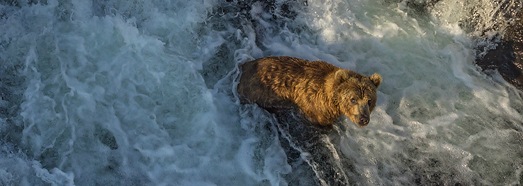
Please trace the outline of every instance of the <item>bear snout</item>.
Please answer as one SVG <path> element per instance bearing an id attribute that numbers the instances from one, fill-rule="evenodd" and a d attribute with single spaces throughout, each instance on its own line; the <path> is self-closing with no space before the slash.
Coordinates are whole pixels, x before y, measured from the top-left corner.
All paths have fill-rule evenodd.
<path id="1" fill-rule="evenodd" d="M 369 123 L 369 119 L 368 116 L 360 116 L 359 122 L 358 124 L 363 127 L 364 126 L 365 126 Z"/>

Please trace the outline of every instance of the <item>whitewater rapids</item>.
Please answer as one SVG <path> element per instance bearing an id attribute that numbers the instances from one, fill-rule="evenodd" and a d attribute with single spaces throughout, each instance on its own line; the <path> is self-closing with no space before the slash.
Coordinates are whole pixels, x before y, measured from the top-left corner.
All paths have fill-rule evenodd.
<path id="1" fill-rule="evenodd" d="M 460 26 L 459 3 L 441 3 L 431 12 L 418 12 L 409 8 L 405 1 L 395 0 L 384 1 L 370 0 L 276 1 L 272 3 L 218 0 L 200 1 L 55 0 L 29 1 L 0 1 L 0 185 L 307 185 L 335 183 L 374 185 L 460 184 L 465 185 L 518 185 L 523 181 L 523 94 L 497 75 L 486 76 L 474 64 L 476 42 Z M 240 105 L 234 93 L 236 69 L 239 63 L 270 55 L 287 55 L 313 60 L 321 60 L 368 75 L 378 71 L 384 79 L 379 89 L 377 104 L 368 127 L 360 128 L 346 120 L 320 138 L 326 151 L 316 151 L 294 143 L 292 134 L 285 130 L 285 124 L 277 123 L 271 115 L 252 105 Z M 324 173 L 328 166 L 337 166 L 334 173 Z M 328 162 L 316 161 L 318 156 L 328 157 Z M 484 3 L 470 0 L 466 6 Z"/>

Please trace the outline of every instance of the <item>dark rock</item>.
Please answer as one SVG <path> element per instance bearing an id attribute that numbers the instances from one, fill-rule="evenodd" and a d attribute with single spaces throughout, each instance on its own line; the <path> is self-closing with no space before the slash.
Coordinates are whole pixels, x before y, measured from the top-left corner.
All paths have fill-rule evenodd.
<path id="1" fill-rule="evenodd" d="M 509 0 L 505 1 L 502 1 L 500 5 L 500 9 L 502 16 L 498 16 L 503 20 L 493 20 L 496 22 L 501 23 L 497 25 L 506 25 L 495 28 L 491 28 L 500 33 L 493 42 L 498 45 L 493 49 L 488 49 L 483 51 L 482 47 L 478 47 L 478 56 L 476 60 L 477 65 L 485 71 L 488 70 L 497 70 L 506 81 L 512 84 L 519 89 L 523 91 L 523 13 L 522 9 L 523 4 L 518 0 Z"/>
<path id="2" fill-rule="evenodd" d="M 288 110 L 275 110 L 274 115 L 277 121 L 275 123 L 279 131 L 280 142 L 288 157 L 288 162 L 295 171 L 285 176 L 290 185 L 348 185 L 362 179 L 361 176 L 355 169 L 353 160 L 344 156 L 340 149 L 334 143 L 338 141 L 342 133 L 346 132 L 346 127 L 337 127 L 344 125 L 339 123 L 334 126 L 321 126 L 313 125 L 300 115 L 296 109 Z M 308 178 L 302 178 L 305 174 Z"/>
<path id="3" fill-rule="evenodd" d="M 476 52 L 477 53 L 475 63 L 485 72 L 498 71 L 503 78 L 517 88 L 523 91 L 523 2 L 520 0 L 493 0 L 489 1 L 473 1 L 469 4 L 463 5 L 463 11 L 469 12 L 467 16 L 460 18 L 459 26 L 477 41 Z M 407 12 L 417 18 L 425 16 L 439 3 L 446 1 L 444 0 L 387 0 L 394 2 L 403 2 L 408 7 Z"/>

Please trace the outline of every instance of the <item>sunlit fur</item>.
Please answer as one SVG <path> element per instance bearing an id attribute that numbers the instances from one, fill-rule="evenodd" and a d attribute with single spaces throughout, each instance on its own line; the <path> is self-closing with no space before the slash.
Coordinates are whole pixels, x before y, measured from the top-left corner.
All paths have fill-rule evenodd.
<path id="1" fill-rule="evenodd" d="M 322 125 L 332 125 L 342 114 L 347 116 L 352 121 L 360 126 L 367 125 L 370 117 L 370 113 L 376 105 L 376 89 L 381 82 L 381 77 L 377 74 L 367 77 L 354 72 L 337 67 L 322 61 L 314 61 L 312 62 L 301 59 L 290 57 L 268 57 L 241 64 L 240 69 L 242 72 L 239 84 L 237 89 L 242 103 L 255 103 L 264 108 L 270 110 L 275 109 L 285 109 L 294 107 L 298 107 L 306 118 L 312 123 Z M 352 103 L 351 98 L 355 98 L 355 103 Z M 367 121 L 362 123 L 362 118 Z M 371 105 L 367 104 L 370 99 Z"/>
<path id="2" fill-rule="evenodd" d="M 341 112 L 345 115 L 354 123 L 362 127 L 367 125 L 370 120 L 370 114 L 373 110 L 376 104 L 377 97 L 376 96 L 376 89 L 377 87 L 369 77 L 365 77 L 357 74 L 353 74 L 337 86 L 337 91 L 333 92 L 338 92 L 336 100 L 339 100 L 338 105 Z M 355 99 L 355 102 L 351 101 Z"/>

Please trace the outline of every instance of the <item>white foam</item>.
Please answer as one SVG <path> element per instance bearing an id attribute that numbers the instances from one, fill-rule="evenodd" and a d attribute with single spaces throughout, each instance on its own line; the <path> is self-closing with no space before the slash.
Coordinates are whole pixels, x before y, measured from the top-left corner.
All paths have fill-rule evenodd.
<path id="1" fill-rule="evenodd" d="M 473 64 L 474 45 L 458 26 L 458 18 L 447 15 L 445 20 L 411 17 L 400 4 L 363 1 L 309 1 L 309 7 L 297 9 L 298 17 L 281 28 L 258 3 L 249 13 L 255 21 L 236 15 L 208 17 L 215 7 L 227 2 L 135 2 L 113 0 L 105 2 L 72 1 L 71 5 L 50 1 L 46 4 L 6 8 L 7 16 L 0 19 L 0 25 L 11 25 L 0 31 L 1 58 L 8 67 L 19 66 L 19 72 L 13 73 L 26 81 L 16 91 L 23 93 L 18 117 L 0 118 L 0 131 L 14 141 L 2 145 L 0 164 L 0 176 L 0 184 L 15 184 L 14 180 L 21 180 L 21 185 L 58 184 L 101 185 L 121 184 L 156 185 L 288 185 L 285 176 L 299 171 L 291 168 L 271 116 L 257 107 L 240 105 L 234 94 L 238 63 L 269 55 L 290 55 L 312 60 L 322 60 L 368 75 L 377 72 L 383 76 L 383 83 L 378 90 L 378 102 L 367 128 L 357 128 L 347 120 L 339 137 L 325 142 L 332 153 L 337 152 L 338 166 L 351 165 L 347 177 L 356 182 L 377 185 L 406 185 L 418 182 L 427 183 L 512 184 L 521 176 L 521 125 L 521 97 L 512 87 L 498 77 L 490 78 L 478 72 Z M 0 108 L 10 107 L 16 100 L 1 97 Z M 227 72 L 210 75 L 204 73 L 223 66 Z M 309 161 L 314 154 L 304 151 L 299 155 Z M 7 127 L 11 122 L 23 129 Z"/>
<path id="2" fill-rule="evenodd" d="M 353 66 L 357 71 L 369 73 L 375 69 L 385 78 L 379 90 L 379 100 L 369 126 L 363 130 L 354 128 L 350 124 L 347 136 L 338 144 L 346 156 L 358 162 L 357 170 L 361 171 L 361 176 L 354 179 L 374 184 L 392 184 L 388 181 L 401 180 L 401 184 L 410 183 L 415 179 L 431 179 L 415 173 L 417 169 L 432 169 L 437 176 L 446 177 L 436 168 L 428 168 L 424 154 L 443 162 L 441 166 L 458 174 L 463 183 L 474 183 L 474 179 L 486 183 L 500 183 L 496 176 L 479 177 L 481 171 L 478 167 L 468 168 L 477 161 L 476 147 L 464 147 L 460 145 L 468 139 L 469 132 L 474 133 L 467 125 L 474 125 L 499 138 L 508 140 L 510 137 L 495 135 L 506 119 L 511 123 L 521 123 L 520 115 L 513 107 L 522 105 L 520 100 L 509 99 L 509 87 L 490 82 L 485 76 L 477 72 L 473 64 L 474 54 L 472 42 L 458 26 L 459 15 L 452 15 L 452 11 L 445 10 L 448 19 L 442 22 L 434 21 L 435 25 L 418 24 L 415 20 L 405 18 L 402 11 L 394 12 L 384 9 L 382 13 L 371 12 L 381 6 L 374 6 L 361 13 L 358 7 L 373 4 L 373 2 L 357 2 L 330 2 L 312 3 L 311 19 L 307 20 L 316 28 L 326 42 L 319 45 L 329 45 L 340 61 L 352 58 L 357 64 Z M 420 161 L 420 165 L 407 165 L 396 161 L 397 156 Z M 347 30 L 351 37 L 345 36 L 333 30 Z M 511 180 L 503 183 L 511 183 L 519 174 L 510 174 Z M 500 176 L 505 173 L 493 171 L 488 173 Z M 513 142 L 502 150 L 508 152 Z M 345 18 L 337 15 L 354 14 Z M 415 174 L 402 174 L 405 170 Z M 328 17 L 337 17 L 336 22 Z M 521 128 L 516 125 L 509 125 L 514 128 Z M 507 154 L 508 159 L 515 157 Z M 499 118 L 493 122 L 491 118 Z"/>
<path id="3" fill-rule="evenodd" d="M 215 55 L 208 51 L 220 46 L 223 40 L 202 49 L 197 48 L 192 30 L 204 18 L 208 3 L 203 7 L 198 3 L 180 5 L 178 14 L 186 14 L 185 19 L 167 17 L 171 12 L 152 11 L 156 17 L 137 14 L 132 19 L 119 16 L 92 17 L 93 11 L 84 2 L 75 2 L 71 10 L 74 16 L 64 22 L 57 21 L 57 17 L 50 17 L 48 31 L 44 33 L 45 43 L 35 43 L 26 51 L 24 75 L 29 78 L 21 113 L 24 121 L 22 148 L 29 149 L 31 158 L 44 159 L 45 163 L 33 165 L 35 172 L 26 173 L 50 184 L 96 184 L 122 182 L 165 184 L 177 183 L 181 184 L 238 185 L 256 182 L 286 183 L 279 175 L 288 172 L 288 168 L 281 168 L 281 164 L 285 165 L 285 156 L 273 137 L 260 155 L 237 158 L 254 151 L 259 151 L 260 143 L 268 143 L 253 134 L 245 135 L 238 124 L 237 105 L 225 99 L 232 99 L 210 92 L 198 71 L 203 61 L 193 60 L 195 51 L 203 50 L 205 55 Z M 144 31 L 151 33 L 158 33 L 157 37 L 145 35 Z M 146 16 L 149 20 L 139 23 L 141 16 Z M 43 7 L 36 6 L 27 8 L 39 10 Z M 235 168 L 251 163 L 242 170 Z M 259 156 L 264 157 L 260 160 L 252 159 Z M 13 175 L 6 172 L 6 179 Z M 145 3 L 145 9 L 153 5 Z M 246 143 L 252 139 L 258 143 Z M 30 179 L 28 183 L 40 183 Z M 47 4 L 51 10 L 56 7 Z M 148 28 L 138 28 L 141 24 Z M 169 29 L 168 34 L 161 30 Z M 258 161 L 266 163 L 251 164 Z M 200 59 L 210 59 L 205 56 Z"/>

